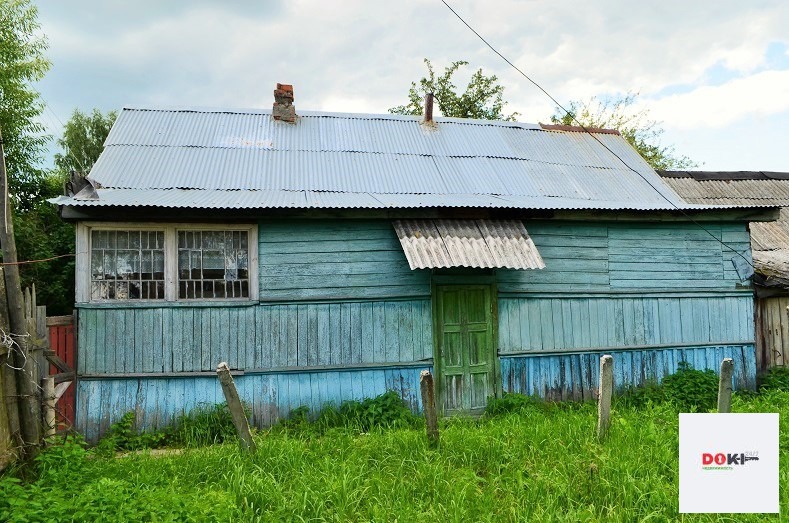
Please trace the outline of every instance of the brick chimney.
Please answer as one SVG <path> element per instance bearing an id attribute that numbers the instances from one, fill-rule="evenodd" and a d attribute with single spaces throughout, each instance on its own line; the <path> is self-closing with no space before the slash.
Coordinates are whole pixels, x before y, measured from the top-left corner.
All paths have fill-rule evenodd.
<path id="1" fill-rule="evenodd" d="M 280 120 L 291 123 L 295 123 L 296 116 L 295 112 L 295 108 L 293 104 L 294 99 L 293 86 L 288 84 L 283 84 L 277 83 L 274 93 L 275 100 L 273 107 L 272 115 L 275 120 Z"/>

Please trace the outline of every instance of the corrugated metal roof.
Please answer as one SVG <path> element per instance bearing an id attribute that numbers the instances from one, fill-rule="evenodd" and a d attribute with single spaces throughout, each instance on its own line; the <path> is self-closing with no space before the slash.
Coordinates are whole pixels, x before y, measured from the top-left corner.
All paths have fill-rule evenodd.
<path id="1" fill-rule="evenodd" d="M 54 204 L 78 207 L 137 207 L 142 206 L 174 208 L 221 209 L 259 209 L 263 208 L 324 209 L 354 209 L 463 208 L 489 208 L 567 210 L 573 209 L 604 210 L 651 210 L 660 211 L 670 209 L 666 204 L 650 206 L 636 201 L 626 202 L 611 200 L 588 200 L 568 197 L 480 195 L 476 194 L 452 194 L 450 198 L 442 194 L 401 194 L 274 190 L 210 190 L 176 189 L 155 190 L 147 189 L 97 189 L 98 199 L 80 199 L 64 196 L 48 200 Z M 685 205 L 683 209 L 692 210 L 717 209 L 721 206 Z"/>
<path id="2" fill-rule="evenodd" d="M 437 126 L 425 127 L 413 116 L 301 112 L 296 125 L 273 120 L 267 110 L 125 108 L 120 114 L 90 175 L 101 187 L 99 197 L 115 204 L 188 207 L 199 201 L 204 208 L 253 206 L 266 207 L 275 202 L 289 206 L 326 207 L 339 203 L 345 208 L 412 207 L 513 207 L 524 206 L 549 209 L 597 209 L 667 210 L 686 205 L 619 135 L 545 130 L 534 124 L 443 118 L 436 118 Z M 56 201 L 63 205 L 109 205 L 104 202 L 83 202 L 62 197 Z M 631 171 L 594 139 L 600 140 L 639 173 Z M 225 194 L 230 190 L 245 191 L 234 198 Z M 178 189 L 207 190 L 195 195 Z M 286 192 L 303 192 L 295 198 Z M 306 195 L 320 192 L 314 199 Z"/>
<path id="3" fill-rule="evenodd" d="M 517 220 L 394 220 L 393 224 L 411 269 L 463 267 L 478 268 L 541 269 L 546 266 L 522 222 Z"/>

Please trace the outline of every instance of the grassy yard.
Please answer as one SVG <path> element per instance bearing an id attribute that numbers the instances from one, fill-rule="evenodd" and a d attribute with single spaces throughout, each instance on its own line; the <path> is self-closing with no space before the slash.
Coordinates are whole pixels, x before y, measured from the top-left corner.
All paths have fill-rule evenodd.
<path id="1" fill-rule="evenodd" d="M 257 435 L 258 451 L 253 457 L 242 454 L 234 443 L 190 449 L 174 455 L 153 456 L 146 452 L 119 457 L 103 458 L 88 454 L 78 445 L 57 446 L 41 456 L 36 476 L 24 484 L 9 475 L 0 479 L 0 521 L 444 521 L 779 521 L 778 517 L 759 515 L 678 515 L 677 487 L 678 408 L 669 403 L 648 404 L 635 407 L 616 404 L 610 437 L 603 445 L 595 441 L 596 406 L 592 404 L 536 405 L 514 412 L 478 420 L 454 419 L 442 423 L 441 448 L 430 449 L 420 428 L 374 429 L 367 433 L 342 427 L 319 432 L 299 429 L 280 429 Z M 789 511 L 789 393 L 773 392 L 751 397 L 735 397 L 733 412 L 781 412 L 781 510 Z"/>

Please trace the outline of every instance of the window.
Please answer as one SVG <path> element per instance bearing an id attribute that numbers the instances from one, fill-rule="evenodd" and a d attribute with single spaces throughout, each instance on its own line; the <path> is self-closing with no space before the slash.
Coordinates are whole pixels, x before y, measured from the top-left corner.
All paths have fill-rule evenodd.
<path id="1" fill-rule="evenodd" d="M 150 231 L 131 230 L 127 231 L 91 231 L 91 300 L 122 300 L 165 299 L 164 270 L 164 231 Z"/>
<path id="2" fill-rule="evenodd" d="M 86 302 L 206 300 L 248 300 L 257 298 L 257 269 L 257 256 L 256 247 L 257 227 L 252 225 L 224 225 L 164 224 L 160 226 L 137 224 L 99 224 L 83 223 L 77 227 L 77 302 Z"/>
<path id="3" fill-rule="evenodd" d="M 208 230 L 188 231 L 178 230 L 178 298 L 249 298 L 248 240 L 246 231 L 212 231 Z"/>

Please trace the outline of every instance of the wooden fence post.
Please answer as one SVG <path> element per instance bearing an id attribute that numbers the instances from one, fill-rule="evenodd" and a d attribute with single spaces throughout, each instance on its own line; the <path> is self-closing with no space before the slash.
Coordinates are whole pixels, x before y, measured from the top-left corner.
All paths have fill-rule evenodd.
<path id="1" fill-rule="evenodd" d="M 733 359 L 729 358 L 726 358 L 722 360 L 720 367 L 720 372 L 718 396 L 717 407 L 718 413 L 731 413 L 732 382 L 733 370 Z"/>
<path id="2" fill-rule="evenodd" d="M 439 444 L 439 433 L 435 400 L 434 380 L 432 375 L 429 370 L 422 370 L 420 376 L 420 386 L 423 409 L 426 421 L 426 433 L 429 444 L 434 447 Z"/>
<path id="3" fill-rule="evenodd" d="M 41 380 L 42 386 L 43 407 L 44 419 L 44 437 L 49 438 L 55 436 L 56 432 L 56 423 L 55 419 L 56 409 L 56 398 L 54 377 L 46 377 Z"/>
<path id="4" fill-rule="evenodd" d="M 613 387 L 613 358 L 609 355 L 602 355 L 600 362 L 599 388 L 598 401 L 598 415 L 597 436 L 599 440 L 603 439 L 607 433 L 610 423 L 610 410 Z"/>
<path id="5" fill-rule="evenodd" d="M 256 450 L 256 446 L 252 437 L 248 421 L 241 402 L 229 368 L 226 362 L 221 362 L 217 368 L 217 374 L 236 429 L 243 447 L 246 451 L 254 453 Z"/>

